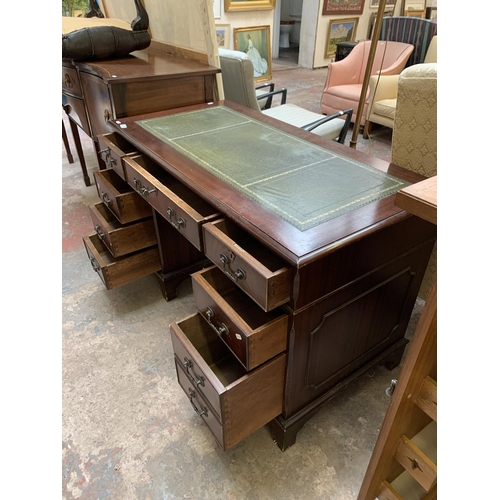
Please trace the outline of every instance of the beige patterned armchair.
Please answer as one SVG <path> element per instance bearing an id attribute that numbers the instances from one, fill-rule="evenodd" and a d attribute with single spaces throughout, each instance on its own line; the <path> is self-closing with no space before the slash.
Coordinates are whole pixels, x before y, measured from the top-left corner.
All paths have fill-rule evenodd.
<path id="1" fill-rule="evenodd" d="M 417 172 L 426 177 L 437 175 L 437 62 L 427 64 L 418 64 L 407 68 L 399 76 L 397 101 L 392 143 L 392 163 L 409 170 Z M 426 299 L 437 272 L 437 247 L 435 246 L 429 262 L 419 294 L 421 298 Z"/>

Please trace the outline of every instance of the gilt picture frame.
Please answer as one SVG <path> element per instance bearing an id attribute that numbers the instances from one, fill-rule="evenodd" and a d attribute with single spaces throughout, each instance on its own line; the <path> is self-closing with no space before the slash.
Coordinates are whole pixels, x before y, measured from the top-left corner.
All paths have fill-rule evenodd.
<path id="1" fill-rule="evenodd" d="M 254 68 L 254 81 L 258 82 L 272 79 L 272 72 L 271 61 L 272 63 L 270 36 L 270 25 L 266 26 L 262 26 L 242 28 L 236 28 L 233 30 L 234 38 L 234 49 L 246 53 L 252 61 Z"/>
<path id="2" fill-rule="evenodd" d="M 363 13 L 364 5 L 365 0 L 324 0 L 322 15 L 348 15 L 361 14 Z"/>
<path id="3" fill-rule="evenodd" d="M 342 42 L 355 40 L 357 26 L 359 18 L 348 18 L 344 19 L 331 19 L 328 26 L 325 54 L 325 58 L 331 58 L 335 56 L 338 43 Z"/>
<path id="4" fill-rule="evenodd" d="M 378 9 L 380 2 L 380 0 L 370 0 L 369 8 L 372 9 Z M 394 8 L 397 0 L 386 0 L 386 4 L 385 7 L 386 9 L 390 8 Z"/>
<path id="5" fill-rule="evenodd" d="M 270 10 L 275 9 L 276 5 L 276 0 L 224 0 L 224 8 L 225 12 L 245 11 L 260 10 Z"/>

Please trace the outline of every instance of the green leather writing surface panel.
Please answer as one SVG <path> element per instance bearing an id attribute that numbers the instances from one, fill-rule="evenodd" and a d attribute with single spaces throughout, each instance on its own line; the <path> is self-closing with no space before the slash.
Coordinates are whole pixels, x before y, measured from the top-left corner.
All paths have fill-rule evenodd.
<path id="1" fill-rule="evenodd" d="M 201 166 L 302 231 L 396 192 L 409 184 L 378 170 L 260 122 L 230 109 L 221 106 L 139 121 L 139 125 Z"/>

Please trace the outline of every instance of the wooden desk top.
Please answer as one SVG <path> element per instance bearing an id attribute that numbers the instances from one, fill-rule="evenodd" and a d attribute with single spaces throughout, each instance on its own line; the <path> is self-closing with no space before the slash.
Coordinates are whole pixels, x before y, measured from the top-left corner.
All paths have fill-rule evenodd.
<path id="1" fill-rule="evenodd" d="M 396 194 L 395 205 L 427 221 L 437 225 L 437 176 L 435 176 L 404 188 Z"/>
<path id="2" fill-rule="evenodd" d="M 130 142 L 224 214 L 291 263 L 300 266 L 336 250 L 339 246 L 355 242 L 369 234 L 391 226 L 395 223 L 410 217 L 408 213 L 394 205 L 395 194 L 375 201 L 304 231 L 298 229 L 202 167 L 180 152 L 156 137 L 136 122 L 152 118 L 218 106 L 224 106 L 329 150 L 365 164 L 410 183 L 422 181 L 422 176 L 335 142 L 326 140 L 319 136 L 296 128 L 257 112 L 228 101 L 222 101 L 211 104 L 204 104 L 137 116 L 133 116 L 110 122 L 113 127 Z"/>

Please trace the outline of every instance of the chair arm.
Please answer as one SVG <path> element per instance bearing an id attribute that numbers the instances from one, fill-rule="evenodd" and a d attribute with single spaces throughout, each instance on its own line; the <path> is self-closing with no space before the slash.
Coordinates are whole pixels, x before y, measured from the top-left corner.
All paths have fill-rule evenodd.
<path id="1" fill-rule="evenodd" d="M 398 83 L 399 79 L 399 74 L 395 75 L 380 75 L 382 76 L 375 75 L 371 76 L 369 82 L 369 94 L 371 102 L 379 101 L 385 99 L 390 99 L 397 98 Z"/>
<path id="2" fill-rule="evenodd" d="M 311 123 L 301 127 L 302 129 L 307 131 L 311 131 L 317 127 L 333 119 L 346 115 L 345 124 L 337 140 L 341 144 L 343 144 L 350 124 L 353 112 L 352 108 L 346 110 L 337 112 L 336 114 L 326 116 Z"/>
<path id="3" fill-rule="evenodd" d="M 356 58 L 349 58 L 350 55 L 340 61 L 334 61 L 329 63 L 327 69 L 327 75 L 324 88 L 324 91 L 333 86 L 357 83 L 359 70 L 358 66 L 360 61 Z"/>
<path id="4" fill-rule="evenodd" d="M 285 88 L 281 88 L 281 89 L 270 91 L 272 92 L 265 93 L 258 96 L 257 95 L 257 100 L 265 99 L 269 99 L 269 101 L 266 105 L 264 109 L 268 109 L 271 107 L 270 104 L 273 96 L 278 94 L 282 94 L 281 103 L 280 102 L 281 105 L 286 103 L 287 93 L 287 89 Z"/>
<path id="5" fill-rule="evenodd" d="M 268 82 L 270 83 L 265 83 L 261 85 L 254 87 L 257 89 L 255 90 L 260 90 L 260 89 L 269 87 L 270 89 L 270 91 L 274 91 L 275 83 L 273 82 Z"/>

